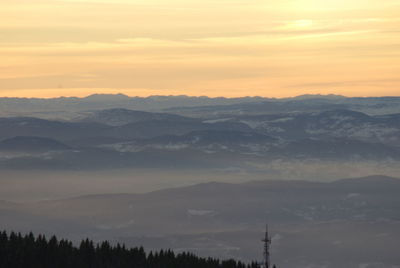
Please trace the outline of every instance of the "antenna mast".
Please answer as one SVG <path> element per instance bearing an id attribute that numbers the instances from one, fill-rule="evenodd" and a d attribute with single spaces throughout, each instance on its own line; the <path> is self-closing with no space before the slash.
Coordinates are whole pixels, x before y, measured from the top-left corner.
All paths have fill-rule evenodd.
<path id="1" fill-rule="evenodd" d="M 268 223 L 266 226 L 266 230 L 264 239 L 261 241 L 264 242 L 264 267 L 266 268 L 270 268 L 270 246 L 272 241 L 269 235 L 268 228 Z"/>

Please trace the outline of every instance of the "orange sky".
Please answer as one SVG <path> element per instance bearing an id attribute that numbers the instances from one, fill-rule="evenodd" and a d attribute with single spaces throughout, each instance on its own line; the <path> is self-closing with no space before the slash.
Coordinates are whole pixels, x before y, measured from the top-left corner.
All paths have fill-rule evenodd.
<path id="1" fill-rule="evenodd" d="M 36 97 L 85 96 L 92 93 L 122 93 L 133 96 L 168 95 L 248 96 L 285 97 L 304 94 L 340 94 L 350 96 L 365 96 L 400 95 L 400 0 L 320 0 L 212 0 L 6 0 L 0 2 L 0 96 Z"/>

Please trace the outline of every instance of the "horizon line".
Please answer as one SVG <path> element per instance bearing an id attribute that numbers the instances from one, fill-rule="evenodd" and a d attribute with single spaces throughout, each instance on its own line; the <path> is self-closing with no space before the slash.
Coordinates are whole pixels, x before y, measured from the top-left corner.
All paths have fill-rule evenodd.
<path id="1" fill-rule="evenodd" d="M 176 97 L 199 98 L 203 98 L 216 99 L 220 98 L 229 99 L 254 98 L 269 99 L 288 99 L 304 97 L 327 97 L 350 98 L 387 98 L 400 97 L 400 96 L 389 95 L 375 96 L 349 96 L 338 94 L 332 94 L 334 93 L 326 94 L 307 94 L 295 95 L 288 97 L 272 97 L 256 95 L 245 95 L 236 97 L 220 96 L 195 95 L 177 94 L 164 94 L 166 95 L 157 94 L 144 96 L 134 95 L 129 95 L 124 93 L 118 92 L 120 93 L 94 93 L 86 95 L 81 97 L 77 96 L 67 96 L 61 95 L 57 97 L 30 97 L 8 96 L 0 96 L 0 99 L 44 99 L 48 100 L 55 99 L 83 99 L 98 96 L 121 96 L 129 98 L 142 98 L 142 99 L 158 97 Z"/>

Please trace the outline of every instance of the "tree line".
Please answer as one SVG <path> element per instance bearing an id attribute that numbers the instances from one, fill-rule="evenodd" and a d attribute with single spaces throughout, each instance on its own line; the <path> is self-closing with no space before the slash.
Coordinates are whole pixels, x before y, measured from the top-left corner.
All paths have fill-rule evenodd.
<path id="1" fill-rule="evenodd" d="M 257 263 L 246 264 L 242 262 L 234 260 L 221 260 L 213 258 L 203 258 L 187 252 L 177 254 L 170 250 L 163 250 L 146 253 L 143 247 L 128 248 L 121 244 L 111 245 L 107 240 L 100 243 L 95 243 L 91 240 L 87 239 L 81 241 L 79 246 L 75 246 L 71 241 L 63 239 L 59 240 L 55 235 L 48 239 L 43 235 L 34 236 L 33 233 L 23 235 L 20 233 L 2 231 L 0 234 L 0 267 L 19 268 L 118 268 L 261 268 Z"/>

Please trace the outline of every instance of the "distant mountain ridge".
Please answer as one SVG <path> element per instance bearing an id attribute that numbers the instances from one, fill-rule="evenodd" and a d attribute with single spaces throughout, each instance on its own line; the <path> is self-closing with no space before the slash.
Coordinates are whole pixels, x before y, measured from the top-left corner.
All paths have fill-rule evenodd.
<path id="1" fill-rule="evenodd" d="M 363 141 L 380 143 L 398 146 L 400 145 L 400 114 L 395 114 L 380 116 L 372 116 L 356 111 L 341 109 L 335 109 L 326 111 L 307 113 L 295 113 L 271 115 L 254 115 L 236 116 L 236 120 L 247 124 L 256 130 L 272 136 L 278 136 L 287 139 L 304 139 L 313 137 L 316 138 L 339 138 L 359 140 Z"/>
<path id="2" fill-rule="evenodd" d="M 62 97 L 49 99 L 29 98 L 0 98 L 0 116 L 33 116 L 45 118 L 60 118 L 67 119 L 76 118 L 80 112 L 86 112 L 92 110 L 122 108 L 127 109 L 147 111 L 156 111 L 160 112 L 166 109 L 170 112 L 182 115 L 196 115 L 196 117 L 215 112 L 231 114 L 239 109 L 244 112 L 252 114 L 275 113 L 279 110 L 283 112 L 308 111 L 316 111 L 338 109 L 350 109 L 368 113 L 369 114 L 379 114 L 400 113 L 400 97 L 346 97 L 334 95 L 304 95 L 291 98 L 276 99 L 272 98 L 256 97 L 245 97 L 235 98 L 215 97 L 167 96 L 131 97 L 121 94 L 94 94 L 83 98 L 73 97 Z"/>
<path id="3" fill-rule="evenodd" d="M 22 169 L 27 168 L 56 168 L 77 169 L 149 167 L 172 167 L 179 168 L 192 167 L 207 168 L 229 168 L 233 166 L 240 169 L 258 170 L 258 166 L 265 166 L 265 161 L 304 161 L 308 160 L 331 161 L 374 161 L 389 163 L 400 160 L 400 114 L 393 114 L 373 116 L 357 111 L 343 109 L 327 110 L 316 112 L 304 112 L 252 115 L 238 112 L 229 116 L 214 114 L 212 118 L 194 118 L 168 113 L 138 111 L 120 108 L 86 112 L 80 117 L 73 120 L 48 120 L 29 117 L 14 117 L 0 118 L 0 140 L 8 139 L 3 147 L 10 151 L 31 152 L 36 145 L 36 151 L 60 151 L 50 157 L 26 154 L 22 156 L 10 155 L 0 159 L 0 168 Z M 61 144 L 74 148 L 73 152 L 60 150 Z M 36 140 L 16 138 L 21 136 L 37 137 Z"/>
<path id="4" fill-rule="evenodd" d="M 57 151 L 68 150 L 72 148 L 64 144 L 53 139 L 40 137 L 24 136 L 18 136 L 0 141 L 0 151 L 20 151 L 24 152 L 43 151 L 43 152 L 50 151 Z"/>
<path id="5" fill-rule="evenodd" d="M 0 98 L 0 116 L 34 116 L 46 118 L 60 118 L 67 119 L 76 118 L 80 112 L 86 112 L 92 110 L 117 109 L 121 108 L 146 111 L 160 111 L 166 108 L 185 106 L 220 105 L 259 101 L 263 99 L 259 97 L 227 98 L 222 97 L 216 98 L 181 96 L 160 96 L 138 97 L 131 97 L 121 94 L 95 94 L 82 98 L 74 97 L 63 97 L 46 99 L 34 98 Z"/>
<path id="6" fill-rule="evenodd" d="M 180 121 L 195 121 L 195 119 L 181 116 L 173 114 L 163 113 L 153 113 L 141 111 L 132 110 L 120 108 L 114 108 L 116 109 L 97 110 L 99 111 L 88 112 L 87 115 L 82 115 L 82 117 L 74 119 L 74 121 L 87 122 L 95 122 L 109 125 L 114 126 L 120 126 L 125 125 L 131 123 L 135 123 L 143 121 L 154 120 Z"/>

